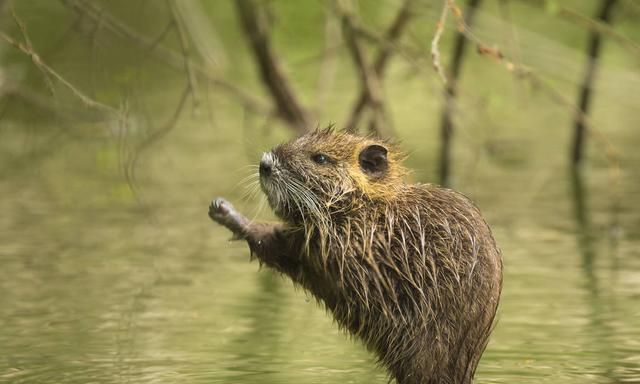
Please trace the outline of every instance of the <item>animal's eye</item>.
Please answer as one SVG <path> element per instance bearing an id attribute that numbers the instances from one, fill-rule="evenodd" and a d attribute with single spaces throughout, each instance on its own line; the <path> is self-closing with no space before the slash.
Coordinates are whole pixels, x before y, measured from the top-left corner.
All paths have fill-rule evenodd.
<path id="1" fill-rule="evenodd" d="M 319 153 L 317 154 L 312 155 L 311 159 L 316 163 L 319 164 L 326 164 L 329 162 L 329 158 L 326 155 Z"/>

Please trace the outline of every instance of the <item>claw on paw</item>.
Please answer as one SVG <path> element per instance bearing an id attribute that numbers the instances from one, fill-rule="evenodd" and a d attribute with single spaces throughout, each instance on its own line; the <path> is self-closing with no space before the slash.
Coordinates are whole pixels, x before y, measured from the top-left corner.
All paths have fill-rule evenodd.
<path id="1" fill-rule="evenodd" d="M 209 215 L 211 218 L 223 216 L 227 216 L 232 208 L 231 204 L 226 201 L 225 199 L 221 198 L 217 198 L 212 201 L 209 207 Z"/>

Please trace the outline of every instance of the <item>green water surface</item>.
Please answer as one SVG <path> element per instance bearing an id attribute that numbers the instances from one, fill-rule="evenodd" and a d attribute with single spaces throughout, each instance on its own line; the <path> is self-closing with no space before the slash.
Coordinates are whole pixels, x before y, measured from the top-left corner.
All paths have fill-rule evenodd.
<path id="1" fill-rule="evenodd" d="M 60 37 L 64 43 L 47 57 L 54 66 L 94 97 L 117 108 L 127 103 L 127 125 L 86 109 L 67 91 L 47 96 L 38 70 L 4 45 L 0 54 L 2 69 L 50 100 L 44 105 L 3 97 L 0 125 L 0 383 L 387 383 L 387 376 L 361 344 L 343 334 L 315 300 L 283 278 L 250 262 L 246 244 L 229 241 L 229 233 L 207 219 L 209 200 L 224 195 L 250 217 L 271 219 L 260 193 L 247 198 L 243 178 L 252 173 L 262 151 L 293 134 L 288 128 L 242 109 L 234 98 L 202 81 L 197 106 L 190 98 L 173 128 L 142 150 L 139 144 L 170 120 L 185 83 L 184 74 L 156 62 L 135 46 L 100 29 L 95 48 L 85 36 L 93 29 L 81 23 L 70 37 L 63 34 L 75 20 L 65 7 L 31 1 L 15 6 L 30 27 L 35 46 L 49 46 Z M 637 57 L 610 43 L 600 77 L 592 119 L 619 156 L 614 162 L 594 137 L 589 140 L 588 159 L 578 177 L 566 166 L 572 114 L 554 99 L 485 58 L 472 56 L 466 64 L 458 107 L 453 186 L 475 200 L 487 218 L 504 255 L 505 277 L 498 324 L 478 369 L 478 383 L 640 383 L 640 117 L 640 106 L 632 91 L 640 82 Z M 435 182 L 442 85 L 427 61 L 397 60 L 384 83 L 395 135 L 409 155 L 412 182 Z M 521 33 L 522 55 L 570 99 L 575 96 L 582 66 L 585 32 L 536 9 L 514 4 L 512 11 Z M 275 1 L 280 25 L 276 36 L 293 81 L 307 104 L 316 102 L 318 62 L 310 59 L 322 47 L 323 11 L 316 3 L 301 12 L 291 3 Z M 203 6 L 226 48 L 226 69 L 218 73 L 267 101 L 262 90 L 229 4 L 214 1 Z M 336 76 L 319 108 L 318 124 L 343 123 L 359 86 L 345 51 L 338 56 Z M 167 19 L 162 6 L 150 1 L 132 4 L 112 2 L 110 11 L 142 33 L 155 37 Z M 487 5 L 477 30 L 496 41 L 509 33 L 494 5 Z M 427 47 L 440 7 L 425 4 L 413 36 Z M 384 25 L 397 3 L 363 7 L 363 21 Z M 620 28 L 635 37 L 639 25 L 624 17 Z M 596 2 L 570 2 L 587 13 Z M 165 43 L 177 49 L 175 36 Z"/>

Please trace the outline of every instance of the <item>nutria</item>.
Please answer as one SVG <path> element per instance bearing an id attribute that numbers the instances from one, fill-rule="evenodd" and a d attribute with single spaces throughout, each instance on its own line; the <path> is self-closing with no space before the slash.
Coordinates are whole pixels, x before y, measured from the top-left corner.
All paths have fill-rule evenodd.
<path id="1" fill-rule="evenodd" d="M 368 137 L 361 137 L 325 128 L 303 135 L 264 154 L 259 166 L 260 184 L 281 223 L 254 223 L 240 214 L 224 199 L 216 199 L 209 208 L 209 217 L 232 231 L 236 237 L 247 241 L 251 252 L 261 263 L 282 273 L 307 290 L 326 306 L 340 326 L 364 342 L 399 384 L 418 383 L 472 383 L 475 371 L 492 330 L 502 285 L 502 260 L 490 229 L 473 203 L 460 193 L 428 184 L 410 184 L 404 181 L 406 172 L 400 163 L 403 157 L 392 143 Z"/>

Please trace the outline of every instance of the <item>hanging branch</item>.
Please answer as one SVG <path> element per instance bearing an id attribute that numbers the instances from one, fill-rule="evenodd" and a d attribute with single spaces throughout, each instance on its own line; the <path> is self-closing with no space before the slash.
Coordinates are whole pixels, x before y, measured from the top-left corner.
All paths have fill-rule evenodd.
<path id="1" fill-rule="evenodd" d="M 556 15 L 561 18 L 581 26 L 593 33 L 599 33 L 608 37 L 612 40 L 617 42 L 635 54 L 640 56 L 640 44 L 626 36 L 616 31 L 604 21 L 597 18 L 592 18 L 580 13 L 557 2 L 556 4 L 557 10 Z M 536 7 L 543 10 L 547 4 L 547 0 L 519 0 L 527 5 Z M 634 6 L 636 0 L 631 0 L 626 3 L 630 6 Z"/>
<path id="2" fill-rule="evenodd" d="M 515 63 L 521 63 L 520 40 L 518 30 L 515 25 L 511 14 L 511 5 L 510 0 L 499 0 L 499 5 L 501 16 L 505 22 L 509 25 L 510 32 L 509 45 L 510 45 L 509 50 Z"/>
<path id="3" fill-rule="evenodd" d="M 147 51 L 150 52 L 154 50 L 157 46 L 159 46 L 169 33 L 170 32 L 176 27 L 175 22 L 176 21 L 172 18 L 165 26 L 161 32 L 157 37 L 152 40 L 150 44 L 147 48 Z"/>
<path id="4" fill-rule="evenodd" d="M 581 113 L 580 116 L 576 116 L 574 123 L 574 132 L 571 155 L 572 166 L 576 167 L 580 165 L 583 158 L 586 127 L 582 115 L 588 115 L 590 105 L 591 97 L 592 84 L 594 80 L 598 64 L 601 46 L 601 34 L 597 31 L 592 31 L 590 38 L 587 63 L 579 98 L 578 107 Z M 600 8 L 596 17 L 600 21 L 606 23 L 610 22 L 611 11 L 618 0 L 603 0 Z"/>
<path id="5" fill-rule="evenodd" d="M 84 16 L 96 23 L 100 23 L 103 28 L 113 34 L 124 38 L 132 42 L 141 48 L 153 54 L 155 58 L 161 61 L 170 67 L 179 70 L 184 70 L 184 56 L 158 43 L 160 38 L 154 39 L 150 39 L 140 34 L 128 26 L 124 24 L 102 9 L 93 3 L 74 0 L 59 0 L 65 5 L 80 15 Z M 254 111 L 264 114 L 270 114 L 272 108 L 250 93 L 238 87 L 234 84 L 221 78 L 208 71 L 196 62 L 189 60 L 194 72 L 200 77 L 233 96 L 246 107 Z M 171 27 L 167 26 L 162 32 L 163 36 Z"/>
<path id="6" fill-rule="evenodd" d="M 458 31 L 455 40 L 449 76 L 447 82 L 447 77 L 442 77 L 445 81 L 445 87 L 444 104 L 442 112 L 440 135 L 441 134 L 439 166 L 438 166 L 439 182 L 444 186 L 450 186 L 450 181 L 452 137 L 454 132 L 454 126 L 452 116 L 455 102 L 458 80 L 462 66 L 467 39 L 462 31 Z M 466 28 L 472 25 L 475 13 L 482 0 L 469 0 L 465 13 L 466 17 L 465 24 Z M 443 76 L 441 67 L 435 65 L 435 56 L 434 58 L 434 66 L 439 72 L 441 77 Z M 453 5 L 453 3 L 447 0 L 445 6 L 445 10 Z M 438 28 L 440 30 L 444 27 L 440 20 Z M 446 16 L 444 10 L 442 14 Z"/>
<path id="7" fill-rule="evenodd" d="M 504 56 L 498 48 L 490 48 L 486 45 L 478 45 L 478 53 L 483 56 L 486 56 L 494 60 L 516 76 L 516 78 L 528 80 L 532 86 L 545 92 L 555 102 L 569 110 L 586 128 L 586 133 L 590 134 L 600 146 L 610 166 L 610 171 L 609 175 L 611 183 L 615 185 L 620 181 L 620 156 L 618 151 L 608 138 L 600 131 L 595 128 L 587 115 L 561 92 L 559 91 L 527 67 L 517 65 Z"/>
<path id="8" fill-rule="evenodd" d="M 279 117 L 289 124 L 293 129 L 299 132 L 304 132 L 314 127 L 309 113 L 304 107 L 296 96 L 272 47 L 270 37 L 269 24 L 264 8 L 254 0 L 237 0 L 235 4 L 246 36 L 249 41 L 256 61 L 258 65 L 262 81 L 274 100 Z"/>
<path id="9" fill-rule="evenodd" d="M 194 109 L 198 107 L 199 103 L 197 88 L 197 81 L 191 58 L 191 54 L 189 41 L 182 22 L 178 14 L 175 3 L 171 0 L 167 0 L 167 5 L 171 12 L 172 19 L 178 33 L 184 63 L 184 67 L 187 75 L 189 91 L 192 95 L 194 105 Z"/>
<path id="10" fill-rule="evenodd" d="M 366 75 L 369 78 L 375 77 L 374 84 L 364 82 L 359 96 L 346 123 L 346 128 L 348 131 L 355 132 L 364 111 L 369 105 L 374 111 L 374 118 L 372 126 L 375 127 L 377 123 L 384 115 L 382 109 L 375 104 L 378 100 L 369 98 L 377 83 L 381 93 L 381 84 L 389 60 L 394 51 L 394 47 L 401 37 L 413 14 L 412 11 L 413 0 L 405 0 L 399 10 L 394 19 L 385 32 L 382 46 L 373 64 L 373 70 L 366 70 L 367 74 L 361 73 L 363 81 Z M 353 35 L 355 40 L 355 32 L 361 30 L 349 14 L 340 8 L 338 3 L 338 9 L 343 19 L 343 26 L 345 26 L 344 21 L 347 22 L 345 33 Z M 353 59 L 355 52 L 352 46 L 351 50 Z"/>
<path id="11" fill-rule="evenodd" d="M 375 74 L 380 77 L 385 70 L 388 62 L 388 60 L 393 52 L 393 48 L 399 40 L 407 25 L 413 15 L 412 10 L 413 0 L 405 0 L 399 10 L 396 16 L 388 28 L 384 36 L 385 43 L 380 50 L 374 64 Z"/>
<path id="12" fill-rule="evenodd" d="M 455 89 L 457 80 L 459 76 L 463 61 L 467 39 L 462 31 L 458 31 L 455 39 L 450 71 L 450 80 L 451 80 L 447 86 L 447 94 L 454 96 L 455 94 Z M 464 23 L 466 30 L 472 26 L 476 11 L 482 0 L 469 0 L 465 12 Z"/>
<path id="13" fill-rule="evenodd" d="M 410 21 L 408 17 L 413 17 L 413 13 L 411 12 L 411 8 L 408 8 L 406 13 L 402 15 L 407 17 L 399 17 L 395 19 L 397 23 L 390 25 L 389 29 L 380 33 L 375 29 L 369 27 L 358 22 L 354 18 L 354 30 L 358 37 L 362 39 L 368 43 L 376 45 L 385 50 L 385 55 L 383 60 L 374 60 L 374 66 L 379 63 L 377 66 L 381 67 L 383 72 L 386 67 L 387 59 L 391 58 L 393 54 L 401 55 L 411 65 L 416 69 L 422 68 L 422 64 L 416 61 L 425 57 L 425 52 L 420 48 L 407 45 L 403 45 L 400 41 L 400 34 L 403 30 L 405 24 Z M 398 35 L 390 36 L 389 32 L 394 25 L 399 28 L 392 28 L 399 33 Z M 390 37 L 394 41 L 388 41 Z"/>
<path id="14" fill-rule="evenodd" d="M 32 47 L 26 45 L 15 40 L 0 30 L 0 38 L 25 54 L 30 57 L 39 70 L 53 77 L 71 91 L 85 106 L 113 114 L 118 114 L 118 110 L 112 107 L 97 101 L 86 95 L 43 61 L 39 55 L 34 51 Z"/>
<path id="15" fill-rule="evenodd" d="M 30 55 L 32 62 L 36 67 L 42 74 L 46 85 L 51 95 L 55 95 L 55 90 L 52 82 L 45 68 L 43 68 L 40 56 L 36 55 Z M 11 14 L 13 19 L 15 23 L 18 27 L 21 32 L 23 39 L 25 47 L 30 51 L 34 51 L 32 44 L 27 32 L 24 24 L 18 17 L 14 9 L 11 9 Z"/>
<path id="16" fill-rule="evenodd" d="M 433 67 L 436 71 L 440 77 L 443 83 L 447 84 L 447 78 L 444 70 L 441 63 L 441 57 L 439 49 L 439 43 L 445 27 L 450 7 L 448 1 L 445 0 L 439 19 L 436 26 L 436 31 L 432 40 L 431 45 L 431 51 L 432 63 Z"/>
<path id="17" fill-rule="evenodd" d="M 124 168 L 125 177 L 130 188 L 137 198 L 136 177 L 136 171 L 138 162 L 143 151 L 147 150 L 153 144 L 171 132 L 176 125 L 186 104 L 189 95 L 193 95 L 190 84 L 187 84 L 182 92 L 177 106 L 173 113 L 165 123 L 158 129 L 152 132 L 139 143 L 137 145 L 132 154 L 132 158 L 127 163 Z"/>
<path id="18" fill-rule="evenodd" d="M 364 105 L 368 105 L 371 109 L 373 114 L 370 131 L 379 136 L 385 124 L 385 117 L 382 90 L 379 79 L 372 66 L 368 61 L 365 51 L 358 41 L 354 27 L 353 16 L 347 12 L 342 12 L 342 28 L 347 47 L 349 51 L 360 78 L 362 86 L 362 94 L 365 100 Z M 355 124 L 351 122 L 347 125 L 351 130 L 355 130 Z"/>
<path id="19" fill-rule="evenodd" d="M 324 41 L 324 47 L 321 58 L 319 73 L 317 81 L 314 113 L 318 116 L 320 116 L 331 88 L 334 82 L 337 66 L 337 54 L 338 50 L 336 47 L 340 38 L 340 29 L 337 19 L 327 10 L 325 10 Z"/>
<path id="20" fill-rule="evenodd" d="M 530 69 L 515 63 L 507 58 L 497 46 L 491 46 L 485 43 L 473 34 L 465 19 L 464 15 L 461 9 L 456 5 L 455 0 L 444 0 L 445 7 L 449 9 L 455 18 L 458 33 L 468 40 L 476 45 L 477 53 L 483 56 L 491 58 L 504 66 L 508 70 L 520 76 L 525 76 L 530 74 Z M 472 3 L 474 0 L 470 0 Z"/>
<path id="21" fill-rule="evenodd" d="M 568 99 L 559 91 L 545 81 L 538 75 L 529 68 L 513 61 L 508 57 L 496 46 L 491 46 L 485 43 L 474 35 L 465 22 L 462 12 L 456 5 L 454 0 L 445 0 L 455 17 L 457 25 L 458 31 L 462 33 L 465 38 L 476 45 L 477 53 L 482 56 L 493 60 L 520 79 L 528 80 L 533 86 L 543 90 L 555 101 L 566 108 L 575 116 L 576 120 L 582 122 L 587 129 L 585 131 L 591 135 L 601 147 L 610 165 L 610 178 L 612 183 L 615 184 L 620 180 L 620 169 L 619 156 L 618 152 L 614 146 L 603 133 L 593 127 L 587 115 L 577 106 Z"/>

